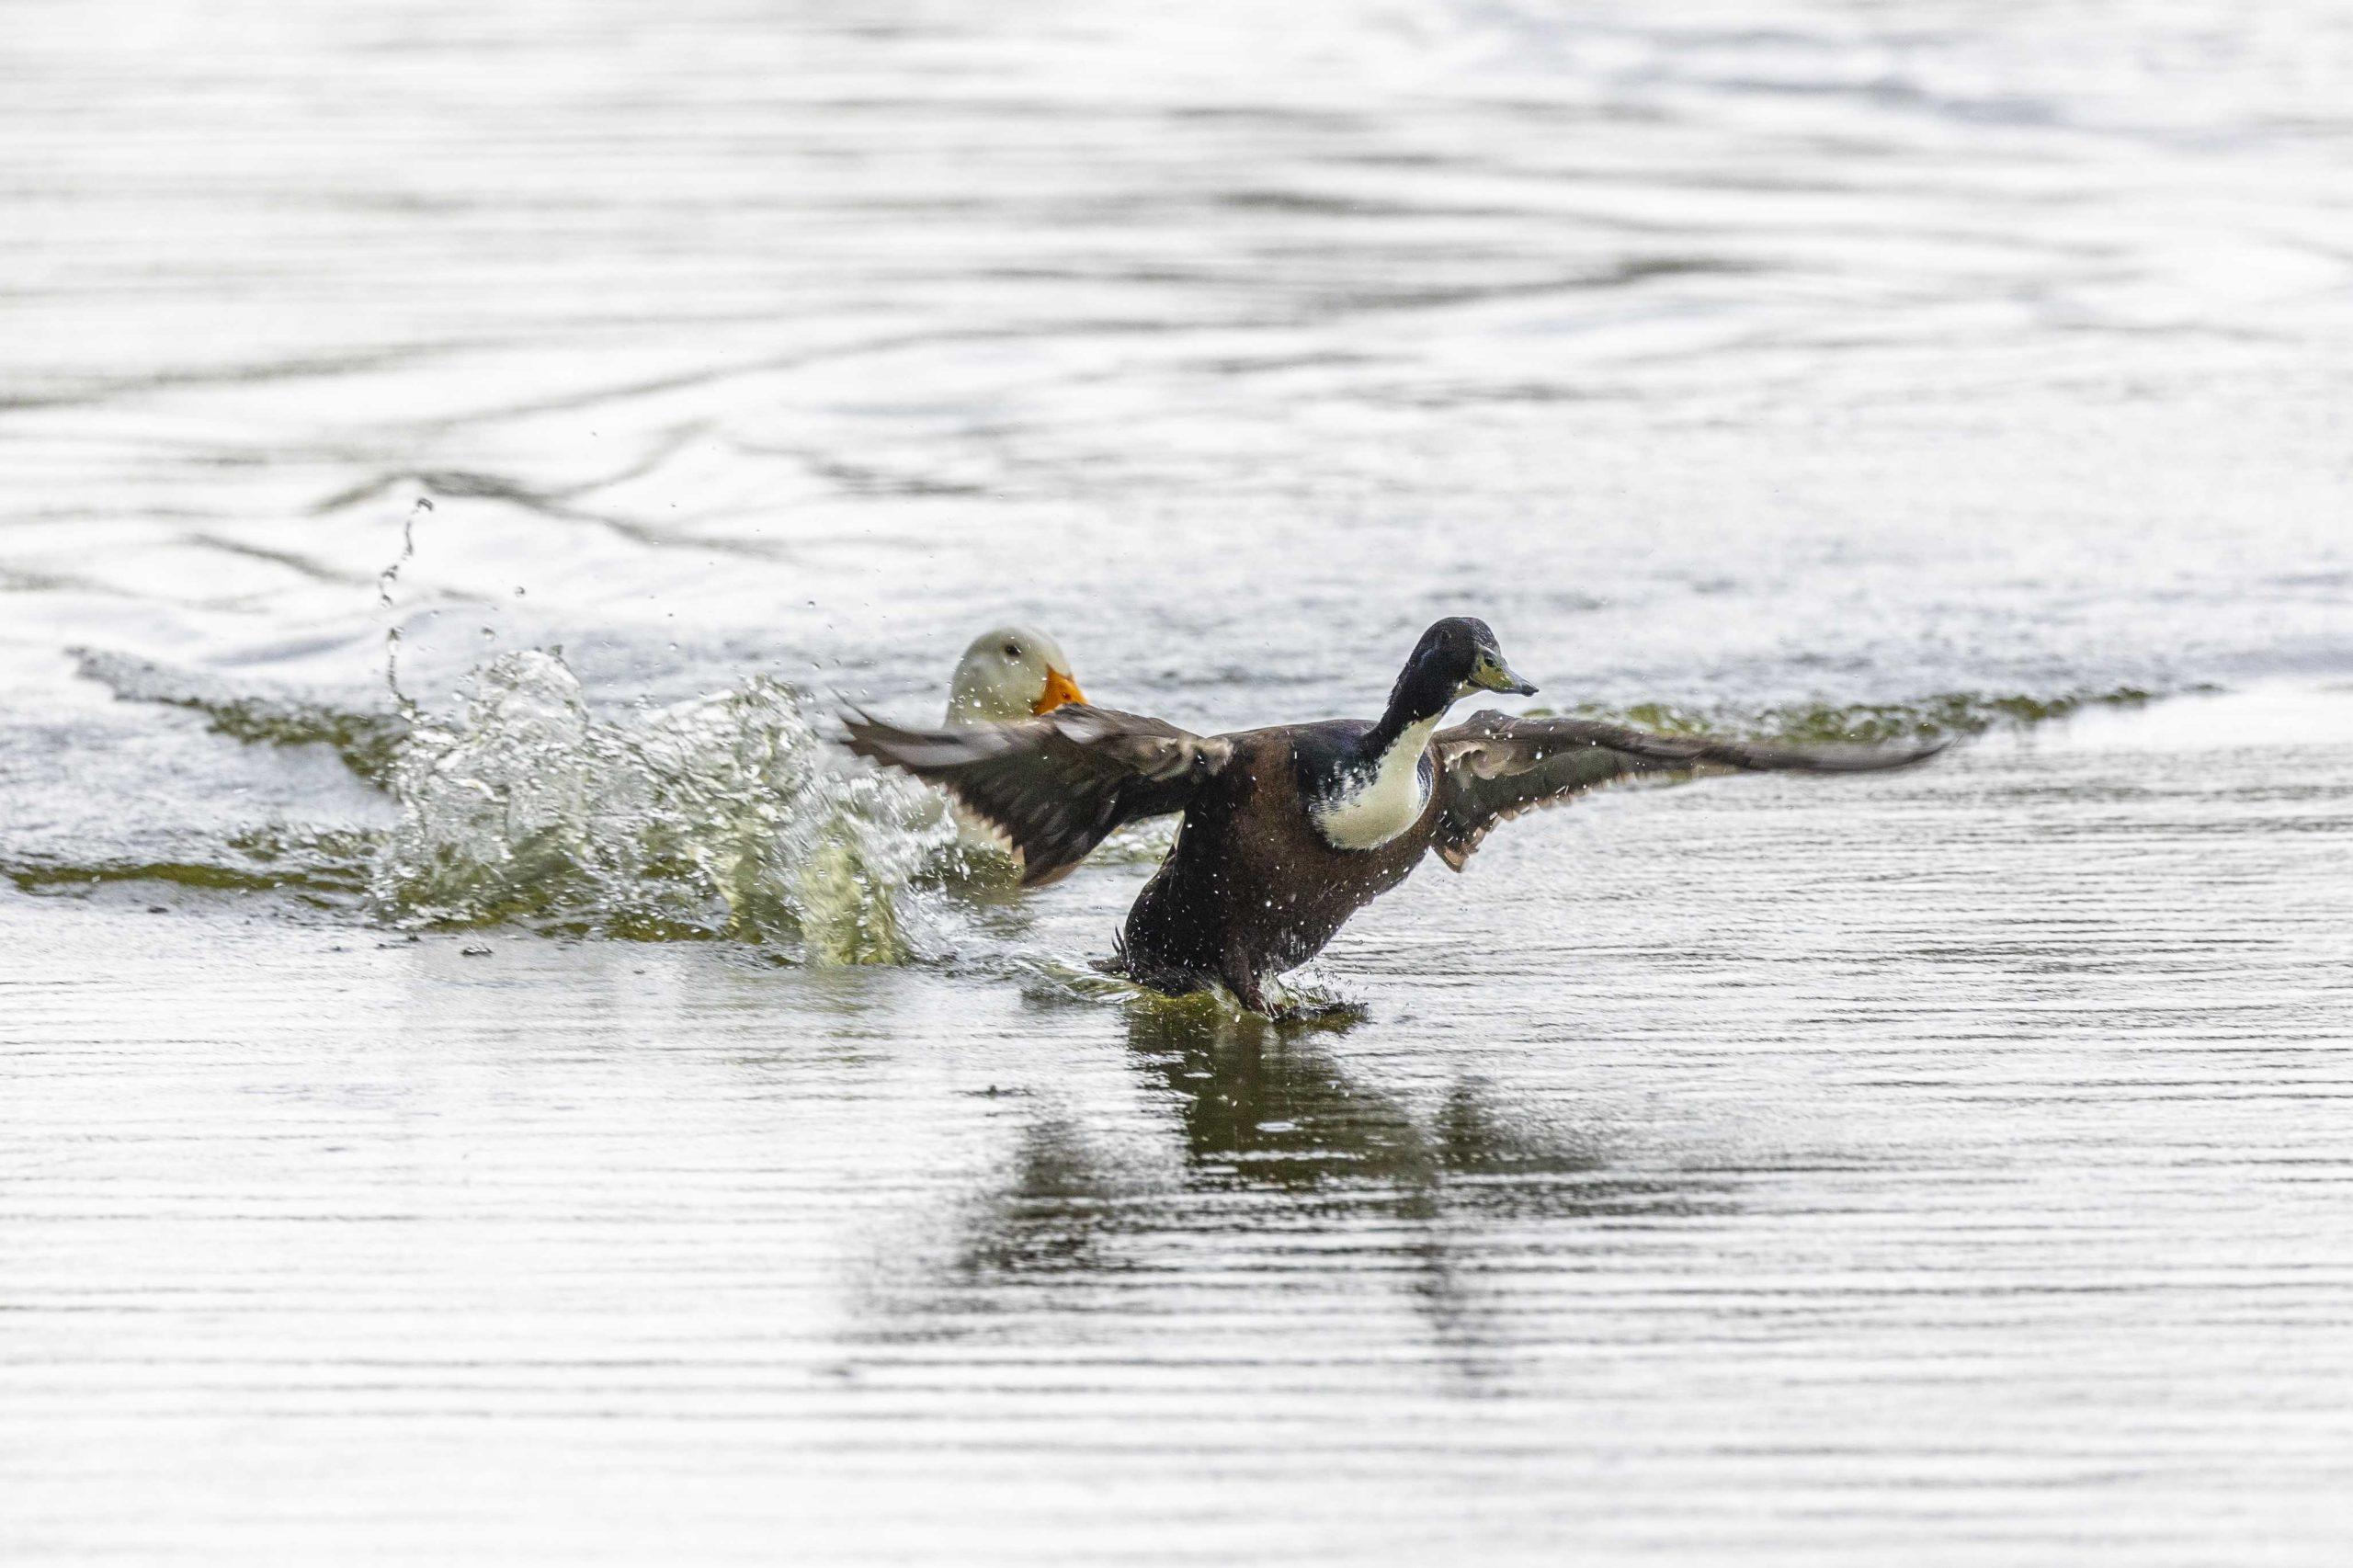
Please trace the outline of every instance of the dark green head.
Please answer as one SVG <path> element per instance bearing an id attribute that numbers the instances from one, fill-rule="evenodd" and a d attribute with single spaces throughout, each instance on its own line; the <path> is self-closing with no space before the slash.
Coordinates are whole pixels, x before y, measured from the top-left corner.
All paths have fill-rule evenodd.
<path id="1" fill-rule="evenodd" d="M 1440 714 L 1461 698 L 1481 690 L 1515 695 L 1531 695 L 1538 689 L 1512 670 L 1502 655 L 1491 629 L 1481 619 L 1452 616 L 1436 622 L 1424 633 L 1393 688 L 1387 719 L 1400 726 Z"/>

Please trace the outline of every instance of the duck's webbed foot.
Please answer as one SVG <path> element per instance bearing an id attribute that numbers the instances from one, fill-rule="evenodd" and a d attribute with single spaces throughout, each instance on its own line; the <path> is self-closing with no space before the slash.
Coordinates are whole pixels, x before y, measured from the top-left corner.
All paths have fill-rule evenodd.
<path id="1" fill-rule="evenodd" d="M 1360 1002 L 1335 997 L 1313 996 L 1292 996 L 1277 1005 L 1279 1009 L 1269 1016 L 1279 1021 L 1311 1024 L 1331 1027 L 1343 1027 L 1361 1021 L 1368 1016 L 1368 1009 Z"/>
<path id="2" fill-rule="evenodd" d="M 1223 983 L 1237 1005 L 1245 1011 L 1271 1018 L 1280 1017 L 1279 1004 L 1269 999 L 1263 984 L 1256 976 L 1237 980 L 1228 976 Z"/>
<path id="3" fill-rule="evenodd" d="M 1252 975 L 1245 979 L 1222 978 L 1222 983 L 1242 1008 L 1278 1023 L 1317 1023 L 1336 1021 L 1354 1021 L 1362 1017 L 1362 1008 L 1354 1003 L 1290 989 L 1279 977 Z"/>

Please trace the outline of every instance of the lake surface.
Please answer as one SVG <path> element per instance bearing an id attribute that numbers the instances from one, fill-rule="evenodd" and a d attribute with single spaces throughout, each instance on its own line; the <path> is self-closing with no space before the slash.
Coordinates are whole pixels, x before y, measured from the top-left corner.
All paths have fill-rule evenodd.
<path id="1" fill-rule="evenodd" d="M 0 99 L 0 1554 L 11 1560 L 1581 1562 L 2340 1563 L 2353 1541 L 2353 16 L 2318 4 L 1543 6 L 1431 0 L 1390 6 L 88 5 L 18 30 Z M 967 637 L 1008 618 L 1053 630 L 1097 699 L 1208 728 L 1373 710 L 1422 624 L 1479 613 L 1549 702 L 1757 732 L 1957 730 L 1965 744 L 1914 773 L 1623 790 L 1501 828 L 1460 879 L 1433 865 L 1353 925 L 1313 974 L 1364 1020 L 1296 1030 L 1140 999 L 1090 971 L 1165 835 L 1128 835 L 1063 885 L 1016 900 L 920 790 L 840 770 L 825 735 L 836 702 L 927 717 Z"/>

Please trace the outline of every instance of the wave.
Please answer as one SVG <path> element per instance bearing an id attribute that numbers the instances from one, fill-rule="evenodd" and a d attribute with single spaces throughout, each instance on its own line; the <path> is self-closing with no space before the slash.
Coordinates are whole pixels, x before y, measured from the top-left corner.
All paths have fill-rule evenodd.
<path id="1" fill-rule="evenodd" d="M 210 847 L 83 865 L 51 859 L 0 868 L 28 891 L 138 880 L 225 891 L 278 891 L 313 906 L 355 911 L 394 927 L 479 927 L 510 923 L 546 932 L 636 940 L 739 940 L 782 962 L 844 966 L 946 958 L 976 932 L 972 897 L 1010 886 L 1011 863 L 995 846 L 960 830 L 939 795 L 902 777 L 857 768 L 818 733 L 803 693 L 768 677 L 671 708 L 600 711 L 557 653 L 511 653 L 474 670 L 447 713 L 352 710 L 300 696 L 234 691 L 219 679 L 117 654 L 79 651 L 82 671 L 126 698 L 201 711 L 214 732 L 249 744 L 324 744 L 391 799 L 395 821 L 384 830 L 254 828 Z M 1805 740 L 1879 741 L 2040 724 L 2094 707 L 2144 704 L 2152 692 L 2119 687 L 2042 696 L 1965 691 L 1900 703 L 1795 704 L 1759 709 L 1583 705 L 1573 711 L 1676 733 L 1733 733 Z M 1154 822 L 1117 834 L 1097 859 L 1132 867 L 1157 859 L 1168 845 L 1167 824 Z"/>
<path id="2" fill-rule="evenodd" d="M 327 744 L 356 775 L 381 787 L 387 783 L 410 733 L 410 720 L 396 712 L 346 710 L 301 696 L 241 689 L 218 677 L 125 654 L 86 648 L 70 650 L 82 676 L 106 686 L 122 699 L 179 708 L 204 714 L 212 732 L 248 743 L 288 745 Z"/>
<path id="3" fill-rule="evenodd" d="M 1643 703 L 1620 707 L 1586 703 L 1566 710 L 1579 717 L 1608 720 L 1674 733 L 1731 733 L 1788 741 L 1865 743 L 1980 734 L 1997 728 L 2019 728 L 2065 719 L 2089 707 L 2139 707 L 2161 695 L 2134 686 L 2086 689 L 2046 696 L 1974 692 L 1942 693 L 1904 703 L 1795 703 L 1759 708 L 1707 709 L 1664 703 Z"/>
<path id="4" fill-rule="evenodd" d="M 283 894 L 315 909 L 351 911 L 364 908 L 376 840 L 365 832 L 330 829 L 306 830 L 272 826 L 238 832 L 216 844 L 178 845 L 179 854 L 104 857 L 28 854 L 0 860 L 0 873 L 24 892 L 42 892 L 119 883 L 158 883 L 207 892 Z"/>

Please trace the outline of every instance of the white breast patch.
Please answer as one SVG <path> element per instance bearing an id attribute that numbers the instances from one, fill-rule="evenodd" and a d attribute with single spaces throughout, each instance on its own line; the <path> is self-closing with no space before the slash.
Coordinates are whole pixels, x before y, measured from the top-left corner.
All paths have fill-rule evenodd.
<path id="1" fill-rule="evenodd" d="M 1369 778 L 1348 793 L 1313 805 L 1310 815 L 1320 835 L 1336 848 L 1372 849 L 1407 831 L 1419 820 L 1429 796 L 1419 767 L 1431 734 L 1442 720 L 1441 714 L 1410 726 L 1381 756 Z"/>

